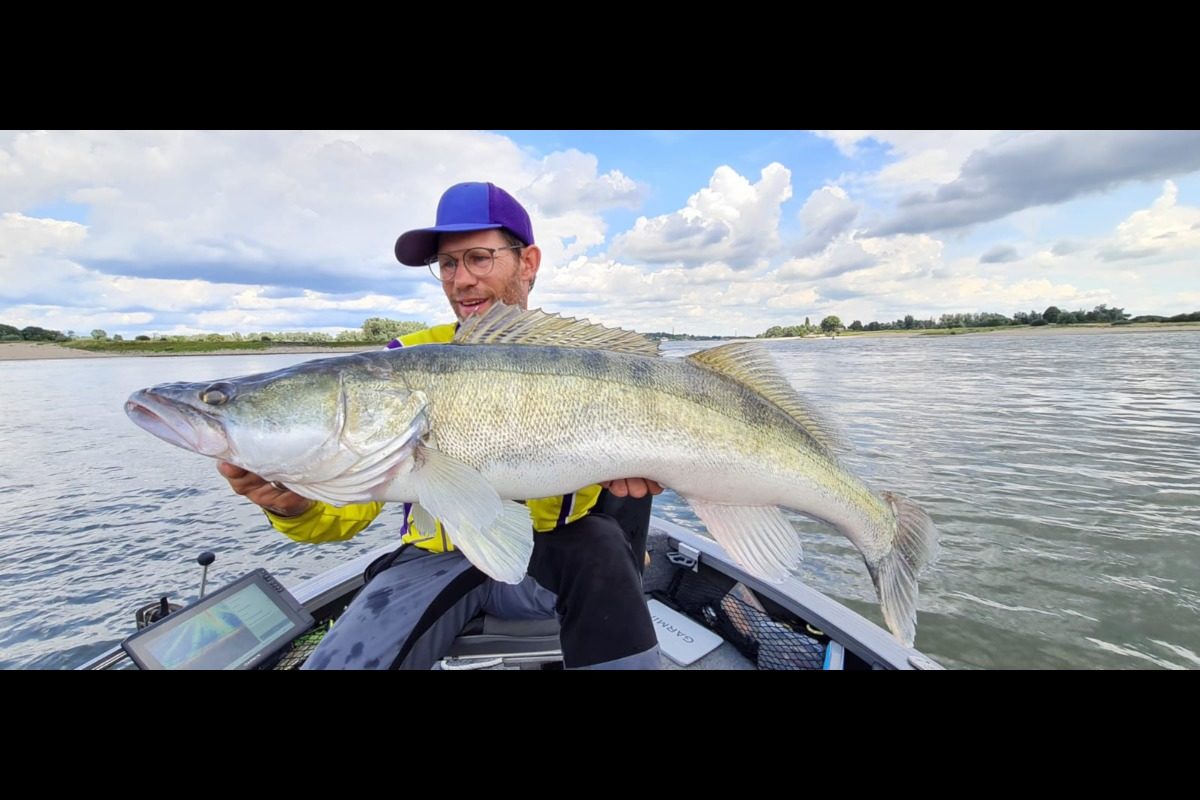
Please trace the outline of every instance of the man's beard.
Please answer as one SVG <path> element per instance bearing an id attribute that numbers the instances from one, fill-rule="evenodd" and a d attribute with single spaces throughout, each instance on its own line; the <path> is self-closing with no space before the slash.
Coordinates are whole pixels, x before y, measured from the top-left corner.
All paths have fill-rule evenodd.
<path id="1" fill-rule="evenodd" d="M 514 273 L 504 285 L 500 287 L 495 297 L 486 298 L 512 306 L 526 307 L 528 291 L 523 285 L 519 275 Z M 469 314 L 464 316 L 458 304 L 461 300 L 454 298 L 454 309 L 459 321 L 464 321 Z M 469 299 L 474 299 L 469 293 L 464 295 Z"/>

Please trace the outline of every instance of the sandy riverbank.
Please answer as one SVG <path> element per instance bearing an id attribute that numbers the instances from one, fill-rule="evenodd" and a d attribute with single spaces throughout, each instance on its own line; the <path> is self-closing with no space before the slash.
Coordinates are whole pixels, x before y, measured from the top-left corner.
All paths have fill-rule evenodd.
<path id="1" fill-rule="evenodd" d="M 375 344 L 358 347 L 332 347 L 275 345 L 259 350 L 218 350 L 188 353 L 156 352 L 127 353 L 97 352 L 76 349 L 49 342 L 0 342 L 0 361 L 16 360 L 129 357 L 160 357 L 271 354 L 347 354 L 380 349 L 381 345 Z"/>

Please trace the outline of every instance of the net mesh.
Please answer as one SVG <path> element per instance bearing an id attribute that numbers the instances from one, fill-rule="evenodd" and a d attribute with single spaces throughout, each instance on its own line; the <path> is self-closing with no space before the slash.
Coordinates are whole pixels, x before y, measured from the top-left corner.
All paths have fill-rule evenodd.
<path id="1" fill-rule="evenodd" d="M 766 611 L 764 602 L 744 586 L 723 575 L 702 569 L 699 573 L 680 569 L 667 591 L 659 599 L 712 629 L 763 670 L 821 670 L 824 664 L 827 637 L 779 607 L 775 615 Z"/>
<path id="2" fill-rule="evenodd" d="M 297 670 L 313 652 L 332 626 L 333 620 L 331 619 L 317 625 L 314 629 L 296 638 L 282 654 L 271 669 L 278 670 Z"/>

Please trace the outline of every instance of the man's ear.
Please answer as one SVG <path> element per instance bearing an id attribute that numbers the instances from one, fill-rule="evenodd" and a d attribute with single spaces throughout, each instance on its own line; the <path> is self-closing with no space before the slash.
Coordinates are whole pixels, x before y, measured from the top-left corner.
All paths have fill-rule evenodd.
<path id="1" fill-rule="evenodd" d="M 532 283 L 536 277 L 540 265 L 542 254 L 540 248 L 536 245 L 529 245 L 522 250 L 520 278 L 528 283 Z"/>

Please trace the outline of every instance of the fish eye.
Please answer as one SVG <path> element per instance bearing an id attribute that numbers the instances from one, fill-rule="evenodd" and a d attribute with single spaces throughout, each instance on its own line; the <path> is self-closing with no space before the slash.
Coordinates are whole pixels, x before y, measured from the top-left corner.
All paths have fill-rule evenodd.
<path id="1" fill-rule="evenodd" d="M 217 383 L 208 387 L 200 392 L 200 400 L 206 404 L 216 406 L 222 405 L 234 396 L 234 388 L 231 384 L 225 383 Z"/>

